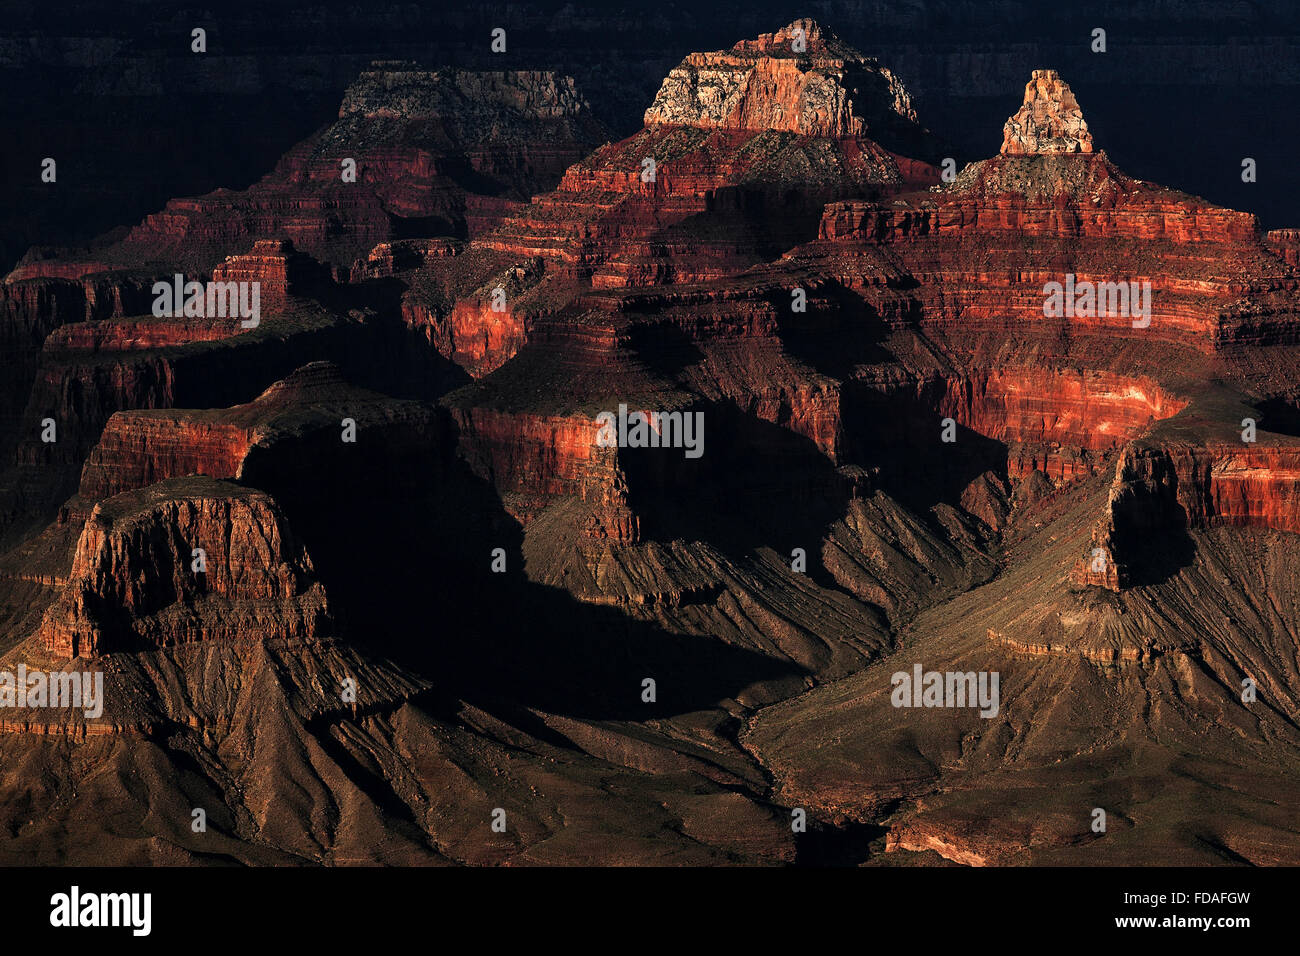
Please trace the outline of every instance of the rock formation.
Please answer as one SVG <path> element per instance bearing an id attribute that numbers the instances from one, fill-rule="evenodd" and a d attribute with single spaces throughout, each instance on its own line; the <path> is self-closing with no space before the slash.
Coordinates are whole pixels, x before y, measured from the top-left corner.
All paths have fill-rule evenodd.
<path id="1" fill-rule="evenodd" d="M 917 121 L 908 92 L 887 68 L 853 50 L 812 20 L 800 19 L 774 33 L 738 43 L 729 51 L 691 54 L 668 75 L 644 118 L 645 126 L 674 125 L 735 130 L 792 132 L 804 136 L 841 137 L 871 135 L 879 119 L 892 112 L 891 120 Z"/>
<path id="2" fill-rule="evenodd" d="M 291 535 L 274 501 L 264 494 L 207 479 L 175 479 L 114 497 L 96 506 L 80 536 L 67 588 L 45 616 L 39 634 L 46 650 L 60 656 L 94 656 L 105 652 L 214 640 L 311 640 L 329 633 L 328 607 L 322 587 L 314 581 L 311 559 Z"/>
<path id="3" fill-rule="evenodd" d="M 272 315 L 284 312 L 291 294 L 302 295 L 312 293 L 320 294 L 329 281 L 329 274 L 310 257 L 296 252 L 291 240 L 257 240 L 248 254 L 228 256 L 224 262 L 213 268 L 212 279 L 213 283 L 238 282 L 258 283 L 260 307 L 264 314 Z"/>
<path id="4" fill-rule="evenodd" d="M 285 449 L 310 438 L 337 443 L 344 418 L 350 419 L 369 441 L 389 447 L 423 443 L 436 448 L 442 441 L 433 411 L 417 403 L 400 401 L 350 386 L 335 365 L 326 361 L 307 364 L 248 403 L 227 409 L 146 409 L 118 412 L 111 417 L 83 469 L 78 494 L 87 506 L 121 493 L 172 478 L 194 474 L 233 479 L 244 478 L 246 469 L 265 470 L 290 466 Z"/>
<path id="5" fill-rule="evenodd" d="M 632 136 L 604 145 L 573 82 L 547 72 L 477 73 L 378 63 L 348 90 L 337 122 L 297 148 L 257 187 L 182 201 L 77 264 L 33 252 L 0 289 L 0 330 L 22 367 L 5 409 L 13 466 L 0 475 L 0 663 L 94 656 L 113 677 L 106 717 L 0 721 L 0 765 L 38 767 L 39 784 L 0 774 L 0 825 L 27 818 L 81 765 L 142 824 L 129 834 L 105 833 L 78 795 L 41 828 L 17 826 L 13 852 L 249 862 L 804 863 L 1295 863 L 1299 609 L 1285 585 L 1300 564 L 1300 283 L 1295 229 L 1263 233 L 1255 217 L 1125 174 L 1095 143 L 1068 85 L 1052 70 L 1035 70 L 998 153 L 941 182 L 936 145 L 894 73 L 807 19 L 721 51 L 691 54 L 669 73 Z M 159 264 L 192 277 L 261 282 L 265 320 L 255 330 L 151 315 L 141 292 Z M 1001 677 L 995 712 L 894 706 L 891 678 L 914 668 Z M 182 766 L 218 813 L 205 843 L 153 808 L 176 788 L 157 767 Z M 653 414 L 640 440 L 601 440 L 602 420 Z M 485 842 L 482 823 L 497 806 L 510 813 L 510 832 Z M 150 787 L 123 792 L 123 760 L 148 768 Z M 1088 810 L 1111 807 L 1112 830 L 1089 834 Z M 358 158 L 358 183 L 338 182 L 338 159 Z M 813 835 L 791 832 L 790 808 L 806 808 Z M 44 418 L 58 422 L 58 442 L 40 440 Z"/>
<path id="6" fill-rule="evenodd" d="M 901 186 L 937 183 L 933 139 L 918 123 L 907 92 L 891 73 L 806 19 L 777 32 L 718 53 L 692 54 L 670 73 L 644 117 L 645 127 L 632 137 L 602 148 L 568 169 L 555 192 L 540 196 L 473 243 L 474 248 L 518 257 L 540 256 L 555 275 L 549 285 L 575 275 L 603 289 L 713 280 L 770 259 L 812 235 L 823 202 L 840 196 L 893 191 Z M 793 51 L 796 31 L 803 31 L 805 51 Z"/>
<path id="7" fill-rule="evenodd" d="M 1025 89 L 1024 105 L 1005 123 L 1003 144 L 1000 151 L 1002 155 L 1030 155 L 1060 153 L 1092 153 L 1093 147 L 1092 138 L 1075 97 L 1069 87 L 1054 70 L 1035 70 Z"/>
<path id="8" fill-rule="evenodd" d="M 173 200 L 118 241 L 94 250 L 99 263 L 43 265 L 39 274 L 72 273 L 160 260 L 176 262 L 187 272 L 207 272 L 228 256 L 244 252 L 258 239 L 284 236 L 302 251 L 344 272 L 371 247 L 416 229 L 463 236 L 469 231 L 481 231 L 527 197 L 554 184 L 566 167 L 606 137 L 571 78 L 538 71 L 474 72 L 448 69 L 428 70 L 406 61 L 380 61 L 363 73 L 345 93 L 337 121 L 291 149 L 272 172 L 246 190 L 219 189 L 207 195 Z M 345 179 L 344 160 L 355 165 Z M 35 264 L 18 272 L 31 274 Z"/>

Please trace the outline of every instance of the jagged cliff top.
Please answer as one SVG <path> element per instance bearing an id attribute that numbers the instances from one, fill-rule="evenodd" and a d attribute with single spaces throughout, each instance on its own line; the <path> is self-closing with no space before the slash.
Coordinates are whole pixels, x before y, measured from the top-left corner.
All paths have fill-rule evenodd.
<path id="1" fill-rule="evenodd" d="M 800 18 L 772 33 L 762 34 L 752 40 L 742 40 L 733 45 L 730 52 L 765 57 L 797 57 L 805 54 L 821 58 L 833 58 L 850 60 L 865 59 L 859 51 L 843 41 L 830 29 L 822 27 L 814 18 Z M 795 50 L 795 44 L 801 38 L 803 42 L 804 50 Z"/>
<path id="2" fill-rule="evenodd" d="M 668 124 L 752 130 L 784 130 L 809 135 L 836 136 L 864 135 L 888 114 L 914 124 L 917 118 L 908 92 L 890 71 L 848 45 L 810 19 L 797 20 L 778 31 L 737 43 L 730 50 L 690 54 L 669 73 L 643 120 L 647 126 Z"/>
<path id="3" fill-rule="evenodd" d="M 951 183 L 936 187 L 936 192 L 986 196 L 1013 194 L 1042 198 L 1069 196 L 1097 207 L 1109 207 L 1126 200 L 1179 202 L 1192 209 L 1218 208 L 1206 200 L 1157 184 L 1134 179 L 1117 167 L 1103 150 L 1094 150 L 1094 142 L 1073 92 L 1054 69 L 1036 69 L 1026 85 L 1023 104 L 1004 124 L 1004 140 L 998 156 L 969 164 Z"/>

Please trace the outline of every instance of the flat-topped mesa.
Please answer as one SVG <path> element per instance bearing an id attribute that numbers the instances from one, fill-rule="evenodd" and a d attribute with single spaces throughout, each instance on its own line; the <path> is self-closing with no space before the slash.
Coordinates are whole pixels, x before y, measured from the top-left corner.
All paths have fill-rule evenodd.
<path id="1" fill-rule="evenodd" d="M 314 456 L 338 442 L 339 421 L 350 417 L 367 440 L 381 446 L 365 459 L 376 471 L 392 461 L 429 479 L 433 471 L 418 466 L 442 444 L 436 414 L 419 402 L 395 399 L 350 385 L 332 362 L 318 361 L 304 365 L 248 403 L 222 409 L 137 409 L 116 412 L 109 420 L 97 445 L 92 449 L 83 469 L 78 494 L 83 508 L 110 497 L 164 480 L 198 473 L 221 479 L 240 478 L 274 482 L 289 470 L 316 460 L 322 468 L 338 465 Z"/>
<path id="2" fill-rule="evenodd" d="M 213 282 L 245 281 L 259 283 L 260 307 L 263 314 L 272 314 L 284 311 L 290 296 L 319 292 L 328 285 L 330 278 L 328 270 L 310 256 L 296 251 L 291 239 L 257 239 L 249 253 L 229 256 L 213 270 Z"/>
<path id="3" fill-rule="evenodd" d="M 81 533 L 67 587 L 45 614 L 39 633 L 44 649 L 61 656 L 75 657 L 212 640 L 312 640 L 332 633 L 332 620 L 322 585 L 316 579 L 311 558 L 287 527 L 276 501 L 261 492 L 205 477 L 187 477 L 114 496 L 96 507 Z"/>
<path id="4" fill-rule="evenodd" d="M 1004 155 L 1029 155 L 1055 153 L 1093 153 L 1093 140 L 1074 94 L 1055 70 L 1035 70 L 1025 88 L 1024 102 L 1018 111 L 1008 119 L 1004 127 L 1004 138 L 1000 153 Z"/>
<path id="5" fill-rule="evenodd" d="M 646 126 L 673 125 L 742 130 L 775 130 L 815 136 L 864 136 L 889 115 L 915 124 L 917 118 L 907 91 L 888 69 L 851 48 L 812 20 L 801 19 L 772 34 L 737 43 L 730 51 L 692 53 L 668 75 L 643 119 Z"/>

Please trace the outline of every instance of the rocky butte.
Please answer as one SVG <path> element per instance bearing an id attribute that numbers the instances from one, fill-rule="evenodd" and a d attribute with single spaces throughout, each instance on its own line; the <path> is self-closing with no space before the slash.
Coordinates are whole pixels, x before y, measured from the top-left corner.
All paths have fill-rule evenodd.
<path id="1" fill-rule="evenodd" d="M 1093 142 L 1081 110 L 1071 90 L 1054 70 L 1035 70 L 1025 90 L 1025 101 L 1019 110 L 1006 121 L 1001 155 L 1032 155 L 1052 153 L 1092 153 Z"/>
<path id="2" fill-rule="evenodd" d="M 63 657 L 96 656 L 114 650 L 208 640 L 289 638 L 303 641 L 327 632 L 328 614 L 323 589 L 313 580 L 311 561 L 299 545 L 286 535 L 283 519 L 270 499 L 251 491 L 202 479 L 157 483 L 146 490 L 113 497 L 95 507 L 80 537 L 69 580 L 59 601 L 46 613 L 40 632 L 46 650 Z M 192 546 L 189 555 L 175 547 L 179 541 Z"/>
<path id="3" fill-rule="evenodd" d="M 500 366 L 526 339 L 529 324 L 547 320 L 582 290 L 636 288 L 722 280 L 764 263 L 815 234 L 826 201 L 847 196 L 880 195 L 938 182 L 938 140 L 919 124 L 908 93 L 889 70 L 845 44 L 812 20 L 800 20 L 777 32 L 720 52 L 690 55 L 666 77 L 637 134 L 599 149 L 568 169 L 555 190 L 541 195 L 468 245 L 473 264 L 441 263 L 405 298 L 404 313 L 445 354 L 477 376 Z M 490 299 L 498 287 L 505 292 L 504 308 L 494 307 Z"/>
<path id="4" fill-rule="evenodd" d="M 689 54 L 667 75 L 632 135 L 613 143 L 591 125 L 576 84 L 555 75 L 374 65 L 349 89 L 338 118 L 249 190 L 180 200 L 84 261 L 33 252 L 0 288 L 0 329 L 17 358 L 3 408 L 10 465 L 0 478 L 0 665 L 54 665 L 74 655 L 106 672 L 104 717 L 0 718 L 0 856 L 13 861 L 562 864 L 1196 864 L 1297 864 L 1300 605 L 1287 590 L 1300 564 L 1300 287 L 1294 229 L 1263 234 L 1254 217 L 1124 173 L 1095 141 L 1066 79 L 1044 68 L 1007 94 L 1002 149 L 940 182 L 940 149 L 899 77 L 813 20 L 800 20 L 723 50 Z M 148 282 L 177 274 L 263 282 L 265 318 L 256 330 L 149 316 Z M 1045 289 L 1067 278 L 1150 285 L 1149 325 L 1120 314 L 1044 314 Z M 602 413 L 628 408 L 703 421 L 704 454 L 598 441 Z M 891 674 L 997 674 L 997 708 L 893 707 Z M 342 151 L 355 151 L 362 174 L 352 192 L 335 180 Z M 202 837 L 173 809 L 214 808 Z M 507 833 L 483 837 L 495 808 L 511 820 Z M 809 833 L 791 830 L 793 808 L 807 810 Z M 1094 807 L 1107 809 L 1108 831 L 1091 831 Z M 40 440 L 43 419 L 55 419 L 59 441 Z"/>
<path id="5" fill-rule="evenodd" d="M 799 135 L 842 138 L 869 135 L 877 129 L 917 122 L 909 93 L 889 70 L 845 44 L 812 20 L 804 19 L 752 41 L 741 41 L 728 51 L 691 54 L 669 73 L 644 118 L 645 126 L 672 125 L 733 130 L 793 132 Z"/>

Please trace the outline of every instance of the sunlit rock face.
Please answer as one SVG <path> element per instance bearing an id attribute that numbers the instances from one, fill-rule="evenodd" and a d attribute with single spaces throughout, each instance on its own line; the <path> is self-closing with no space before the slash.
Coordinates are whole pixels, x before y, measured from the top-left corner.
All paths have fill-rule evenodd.
<path id="1" fill-rule="evenodd" d="M 1030 82 L 1026 85 L 1024 103 L 1016 114 L 1009 118 L 1004 128 L 1004 138 L 1001 150 L 1002 155 L 1026 155 L 1050 153 L 1091 153 L 1093 149 L 1092 137 L 1073 93 L 1055 70 L 1034 70 Z"/>
<path id="2" fill-rule="evenodd" d="M 776 32 L 740 42 L 727 51 L 691 54 L 668 75 L 644 118 L 645 126 L 672 124 L 721 129 L 786 131 L 804 135 L 837 137 L 870 135 L 875 121 L 889 112 L 914 123 L 917 118 L 907 91 L 888 69 L 853 49 L 812 20 L 802 18 Z"/>

